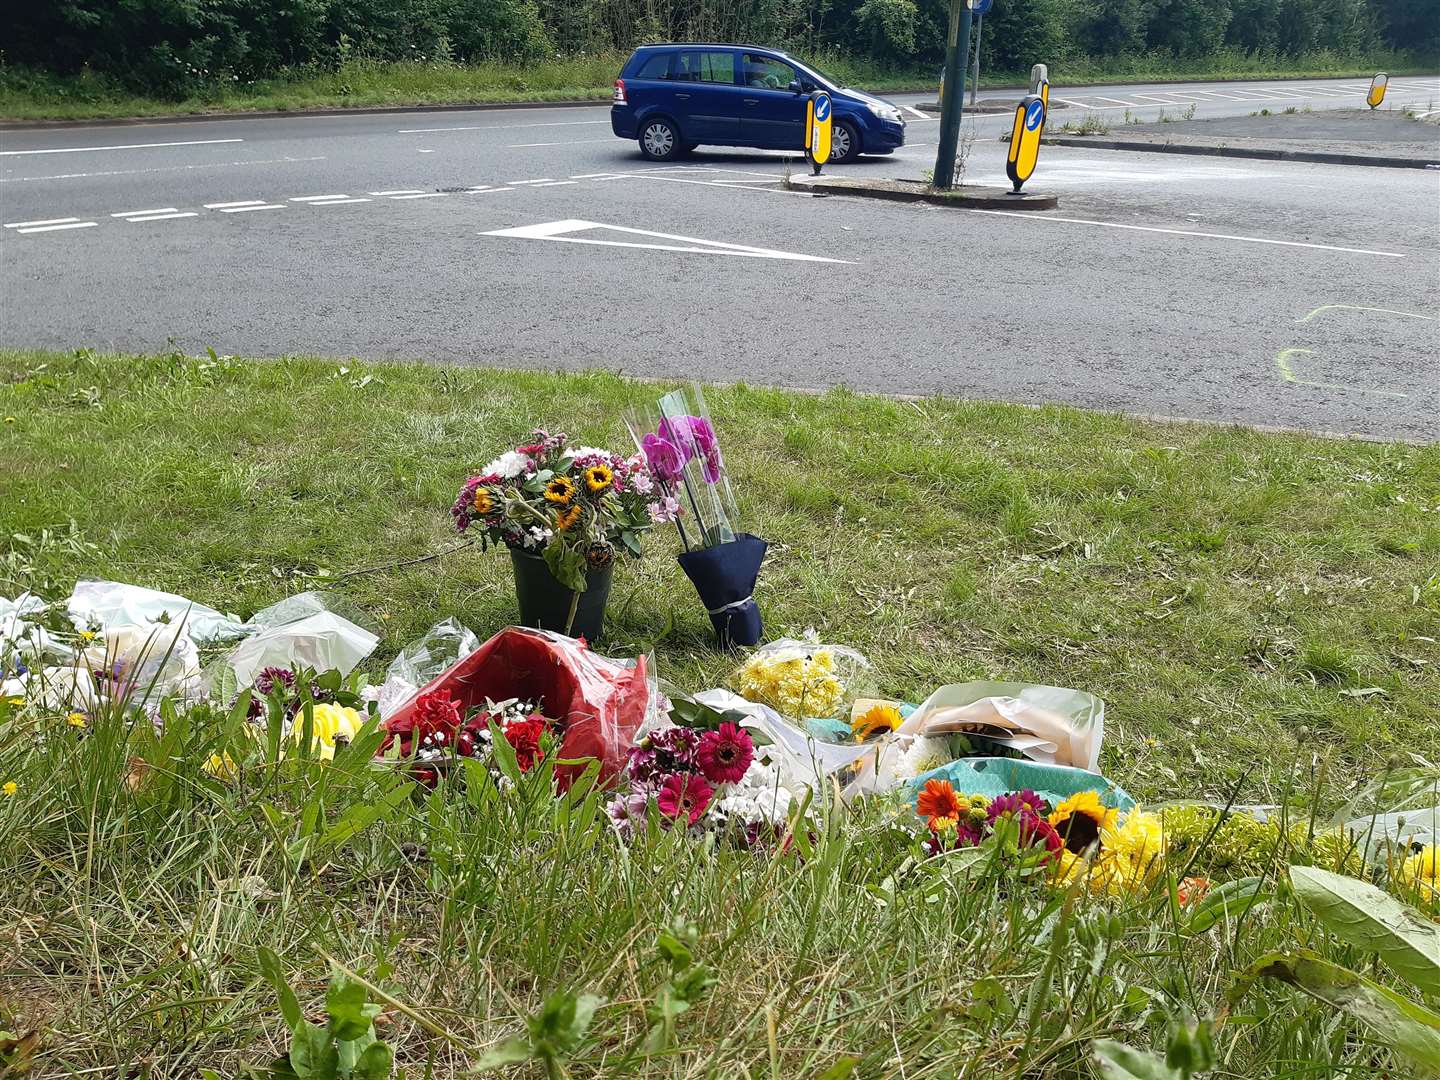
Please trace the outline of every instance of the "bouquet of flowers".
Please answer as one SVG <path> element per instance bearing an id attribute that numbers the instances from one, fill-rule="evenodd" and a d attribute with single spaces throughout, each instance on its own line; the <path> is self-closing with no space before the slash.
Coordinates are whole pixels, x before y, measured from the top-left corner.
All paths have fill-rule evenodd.
<path id="1" fill-rule="evenodd" d="M 763 746 L 758 747 L 749 732 L 734 722 L 725 719 L 707 730 L 674 724 L 654 730 L 629 751 L 626 774 L 630 782 L 629 791 L 616 797 L 609 806 L 610 818 L 623 838 L 629 838 L 637 822 L 643 826 L 652 803 L 667 826 L 719 834 L 745 848 L 783 837 L 794 796 L 781 782 L 780 770 Z"/>
<path id="2" fill-rule="evenodd" d="M 768 705 L 787 718 L 804 724 L 808 733 L 827 742 L 850 741 L 856 731 L 849 719 L 855 699 L 862 698 L 873 680 L 873 669 L 862 654 L 847 647 L 821 643 L 811 630 L 804 639 L 779 639 L 753 652 L 733 673 L 730 681 L 738 694 L 750 701 Z"/>
<path id="3" fill-rule="evenodd" d="M 580 596 L 602 575 L 601 587 L 608 592 L 608 573 L 618 551 L 641 554 L 640 536 L 656 520 L 668 520 L 668 502 L 659 496 L 642 455 L 623 457 L 595 447 L 569 447 L 566 434 L 536 429 L 530 442 L 507 452 L 466 481 L 450 511 L 458 530 L 464 532 L 473 525 L 480 527 L 482 547 L 503 544 L 516 556 L 540 556 L 557 584 L 568 591 L 568 615 L 559 626 L 539 613 L 544 610 L 543 597 L 532 601 L 525 588 L 519 589 L 523 618 L 529 605 L 536 614 L 525 622 L 569 633 L 575 628 Z M 597 615 L 589 620 L 590 637 L 596 635 L 604 597 L 600 597 Z M 518 586 L 522 562 L 516 557 Z"/>
<path id="4" fill-rule="evenodd" d="M 514 698 L 499 702 L 486 701 L 464 713 L 460 701 L 452 699 L 446 690 L 438 689 L 419 695 L 402 716 L 384 724 L 387 734 L 379 752 L 386 759 L 403 763 L 420 783 L 431 788 L 464 757 L 484 762 L 501 785 L 504 779 L 493 763 L 494 731 L 498 730 L 513 752 L 520 772 L 529 772 L 564 736 L 564 725 L 542 715 L 534 704 Z"/>
<path id="5" fill-rule="evenodd" d="M 634 411 L 625 420 L 661 495 L 657 519 L 675 520 L 685 550 L 678 560 L 703 601 L 722 647 L 757 644 L 762 634 L 761 616 L 752 594 L 768 544 L 758 537 L 737 531 L 739 515 L 718 439 L 699 384 L 666 395 L 653 407 Z M 690 525 L 681 519 L 688 512 Z"/>

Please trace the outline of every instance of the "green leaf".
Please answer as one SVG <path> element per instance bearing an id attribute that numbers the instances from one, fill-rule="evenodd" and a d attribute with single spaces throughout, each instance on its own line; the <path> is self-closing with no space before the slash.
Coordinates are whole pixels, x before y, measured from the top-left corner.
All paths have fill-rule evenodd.
<path id="1" fill-rule="evenodd" d="M 1092 1050 L 1101 1074 L 1107 1080 L 1187 1080 L 1182 1073 L 1169 1067 L 1160 1057 L 1116 1041 L 1102 1039 L 1092 1042 Z"/>
<path id="2" fill-rule="evenodd" d="M 517 1035 L 508 1038 L 480 1057 L 471 1072 L 482 1072 L 493 1071 L 508 1065 L 518 1064 L 529 1060 L 534 1055 L 528 1037 Z"/>
<path id="3" fill-rule="evenodd" d="M 1266 887 L 1264 878 L 1252 876 L 1229 881 L 1211 890 L 1191 911 L 1185 925 L 1188 934 L 1197 935 L 1206 931 L 1223 920 L 1237 918 L 1259 904 L 1267 902 L 1274 897 L 1274 889 Z"/>
<path id="4" fill-rule="evenodd" d="M 530 1021 L 531 1038 L 536 1050 L 546 1056 L 554 1056 L 574 1049 L 584 1038 L 593 1020 L 595 1012 L 604 1002 L 603 998 L 590 994 L 576 994 L 570 991 L 559 991 L 547 998 L 539 1014 Z"/>
<path id="5" fill-rule="evenodd" d="M 1396 972 L 1430 994 L 1440 994 L 1440 927 L 1378 888 L 1367 883 L 1322 869 L 1296 866 L 1291 868 L 1291 879 L 1297 896 L 1331 932 L 1354 946 L 1376 953 Z"/>
<path id="6" fill-rule="evenodd" d="M 1428 1071 L 1427 1075 L 1440 1076 L 1440 1014 L 1435 1013 L 1356 973 L 1322 959 L 1310 952 L 1295 954 L 1273 953 L 1261 958 L 1248 971 L 1248 976 L 1271 978 L 1291 984 L 1303 992 L 1367 1025 L 1388 1045 Z"/>
<path id="7" fill-rule="evenodd" d="M 656 947 L 660 954 L 676 970 L 688 967 L 692 963 L 693 957 L 690 949 L 669 930 L 662 930 L 657 938 Z"/>
<path id="8" fill-rule="evenodd" d="M 290 1062 L 296 1073 L 304 1080 L 338 1080 L 338 1052 L 329 1030 L 302 1020 L 293 1030 L 292 1043 L 289 1056 Z"/>
<path id="9" fill-rule="evenodd" d="M 261 946 L 257 950 L 259 965 L 262 973 L 275 989 L 278 996 L 281 1012 L 286 1024 L 293 1032 L 303 1023 L 303 1015 L 298 1000 L 285 978 L 281 964 L 276 954 L 267 947 Z"/>
<path id="10" fill-rule="evenodd" d="M 818 1076 L 815 1080 L 848 1080 L 859 1065 L 860 1059 L 852 1056 L 840 1059 Z"/>
<path id="11" fill-rule="evenodd" d="M 378 1005 L 366 1006 L 367 992 L 365 987 L 337 971 L 332 976 L 326 995 L 326 1011 L 331 1020 L 331 1031 L 337 1040 L 348 1042 L 359 1039 L 369 1031 L 371 1023 L 380 1010 Z"/>
<path id="12" fill-rule="evenodd" d="M 351 1072 L 351 1080 L 386 1080 L 390 1075 L 393 1065 L 393 1050 L 382 1042 L 374 1042 L 362 1053 Z"/>

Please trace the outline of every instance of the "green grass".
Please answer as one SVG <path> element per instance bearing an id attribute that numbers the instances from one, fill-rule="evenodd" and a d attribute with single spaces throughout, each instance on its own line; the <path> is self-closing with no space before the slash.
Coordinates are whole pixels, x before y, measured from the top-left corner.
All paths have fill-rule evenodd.
<path id="1" fill-rule="evenodd" d="M 325 821 L 394 784 L 356 761 L 257 771 L 235 787 L 200 779 L 198 767 L 217 745 L 218 722 L 204 713 L 167 725 L 168 743 L 102 714 L 82 739 L 63 723 L 0 722 L 0 776 L 20 787 L 0 804 L 0 1029 L 43 1032 L 37 1076 L 106 1075 L 121 1063 L 157 1080 L 266 1060 L 285 1044 L 274 996 L 257 971 L 257 945 L 275 950 L 313 1016 L 331 957 L 366 974 L 398 1002 L 382 1031 L 412 1076 L 456 1077 L 557 990 L 592 990 L 608 1000 L 567 1069 L 571 1077 L 811 1077 L 853 1055 L 859 1077 L 1091 1077 L 1089 1041 L 1109 1036 L 1163 1051 L 1169 1021 L 1225 1014 L 1234 972 L 1273 948 L 1311 947 L 1337 963 L 1365 965 L 1364 955 L 1330 938 L 1291 895 L 1203 933 L 1186 928 L 1163 887 L 1125 900 L 1065 904 L 999 866 L 951 876 L 943 862 L 907 873 L 892 801 L 831 808 L 800 859 L 715 850 L 677 833 L 656 832 L 621 850 L 589 798 L 551 801 L 542 775 L 507 798 L 479 791 L 405 802 L 351 842 L 304 860 L 294 853 L 310 807 Z M 993 676 L 1080 686 L 1108 699 L 1105 771 L 1144 800 L 1214 797 L 1329 809 L 1388 758 L 1437 753 L 1440 651 L 1440 450 L 1150 423 L 1068 409 L 786 392 L 737 386 L 709 391 L 747 523 L 773 545 L 757 592 L 772 636 L 808 627 L 869 654 L 884 692 L 916 699 L 941 682 Z M 542 422 L 593 444 L 624 445 L 620 411 L 660 390 L 606 374 L 564 375 L 296 359 L 269 362 L 0 352 L 1 596 L 29 584 L 57 596 L 82 574 L 169 589 L 241 614 L 354 570 L 439 551 L 454 542 L 445 511 L 463 475 Z M 1409 1075 L 1356 1026 L 1284 988 L 1247 993 L 1217 1035 L 1218 1077 Z M 385 630 L 376 664 L 439 618 L 455 614 L 485 637 L 514 614 L 508 560 L 467 550 L 429 563 L 347 579 L 337 587 Z M 652 644 L 660 674 L 682 688 L 714 685 L 729 670 L 662 534 L 617 575 L 606 651 L 622 655 Z M 643 1056 L 644 1008 L 666 977 L 651 942 L 674 917 L 698 927 L 697 959 L 714 967 L 716 987 L 679 1020 L 672 1050 Z M 1371 963 L 1366 971 L 1414 998 L 1416 990 Z"/>
<path id="2" fill-rule="evenodd" d="M 468 64 L 350 60 L 332 69 L 305 69 L 252 81 L 216 81 L 177 101 L 135 94 L 99 72 L 65 77 L 0 65 L 0 118 L 15 120 L 88 119 L 184 114 L 467 103 L 538 102 L 607 99 L 626 55 L 598 53 L 526 64 L 493 61 Z M 1324 52 L 1293 58 L 1277 58 L 1229 52 L 1196 61 L 1156 55 L 1100 59 L 1079 58 L 1050 65 L 1055 86 L 1220 78 L 1286 78 L 1316 75 L 1340 77 L 1367 76 L 1382 68 L 1395 75 L 1427 72 L 1435 67 L 1405 54 L 1388 53 L 1367 57 L 1343 57 Z M 899 69 L 856 58 L 832 55 L 819 58 L 822 66 L 844 82 L 879 92 L 926 90 L 937 86 L 939 64 Z M 986 73 L 981 84 L 989 89 L 1024 85 L 1029 73 Z"/>

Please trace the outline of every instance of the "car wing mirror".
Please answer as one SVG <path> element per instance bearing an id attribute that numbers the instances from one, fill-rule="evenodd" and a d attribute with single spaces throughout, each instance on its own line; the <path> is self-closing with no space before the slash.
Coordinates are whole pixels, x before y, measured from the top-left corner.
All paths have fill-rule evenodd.
<path id="1" fill-rule="evenodd" d="M 788 85 L 788 89 L 793 93 L 803 93 L 803 88 L 801 82 L 797 80 L 792 80 Z"/>

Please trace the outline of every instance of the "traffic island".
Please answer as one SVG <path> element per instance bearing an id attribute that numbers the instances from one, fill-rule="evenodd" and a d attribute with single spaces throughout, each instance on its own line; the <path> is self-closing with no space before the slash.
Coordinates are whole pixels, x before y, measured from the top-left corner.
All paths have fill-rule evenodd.
<path id="1" fill-rule="evenodd" d="M 1150 153 L 1169 153 L 1379 167 L 1432 169 L 1440 166 L 1440 136 L 1433 122 L 1401 112 L 1353 109 L 1308 111 L 1291 109 L 1278 113 L 1263 109 L 1247 117 L 1227 117 L 1132 124 L 1091 135 L 1060 128 L 1042 138 L 1047 144 Z"/>
<path id="2" fill-rule="evenodd" d="M 1026 192 L 1016 193 L 1001 187 L 962 186 L 949 190 L 940 190 L 923 181 L 903 179 L 838 178 L 822 176 L 790 176 L 785 181 L 786 189 L 811 192 L 818 195 L 848 195 L 899 202 L 920 202 L 954 208 L 996 210 L 1051 210 L 1058 206 L 1058 195 Z"/>

